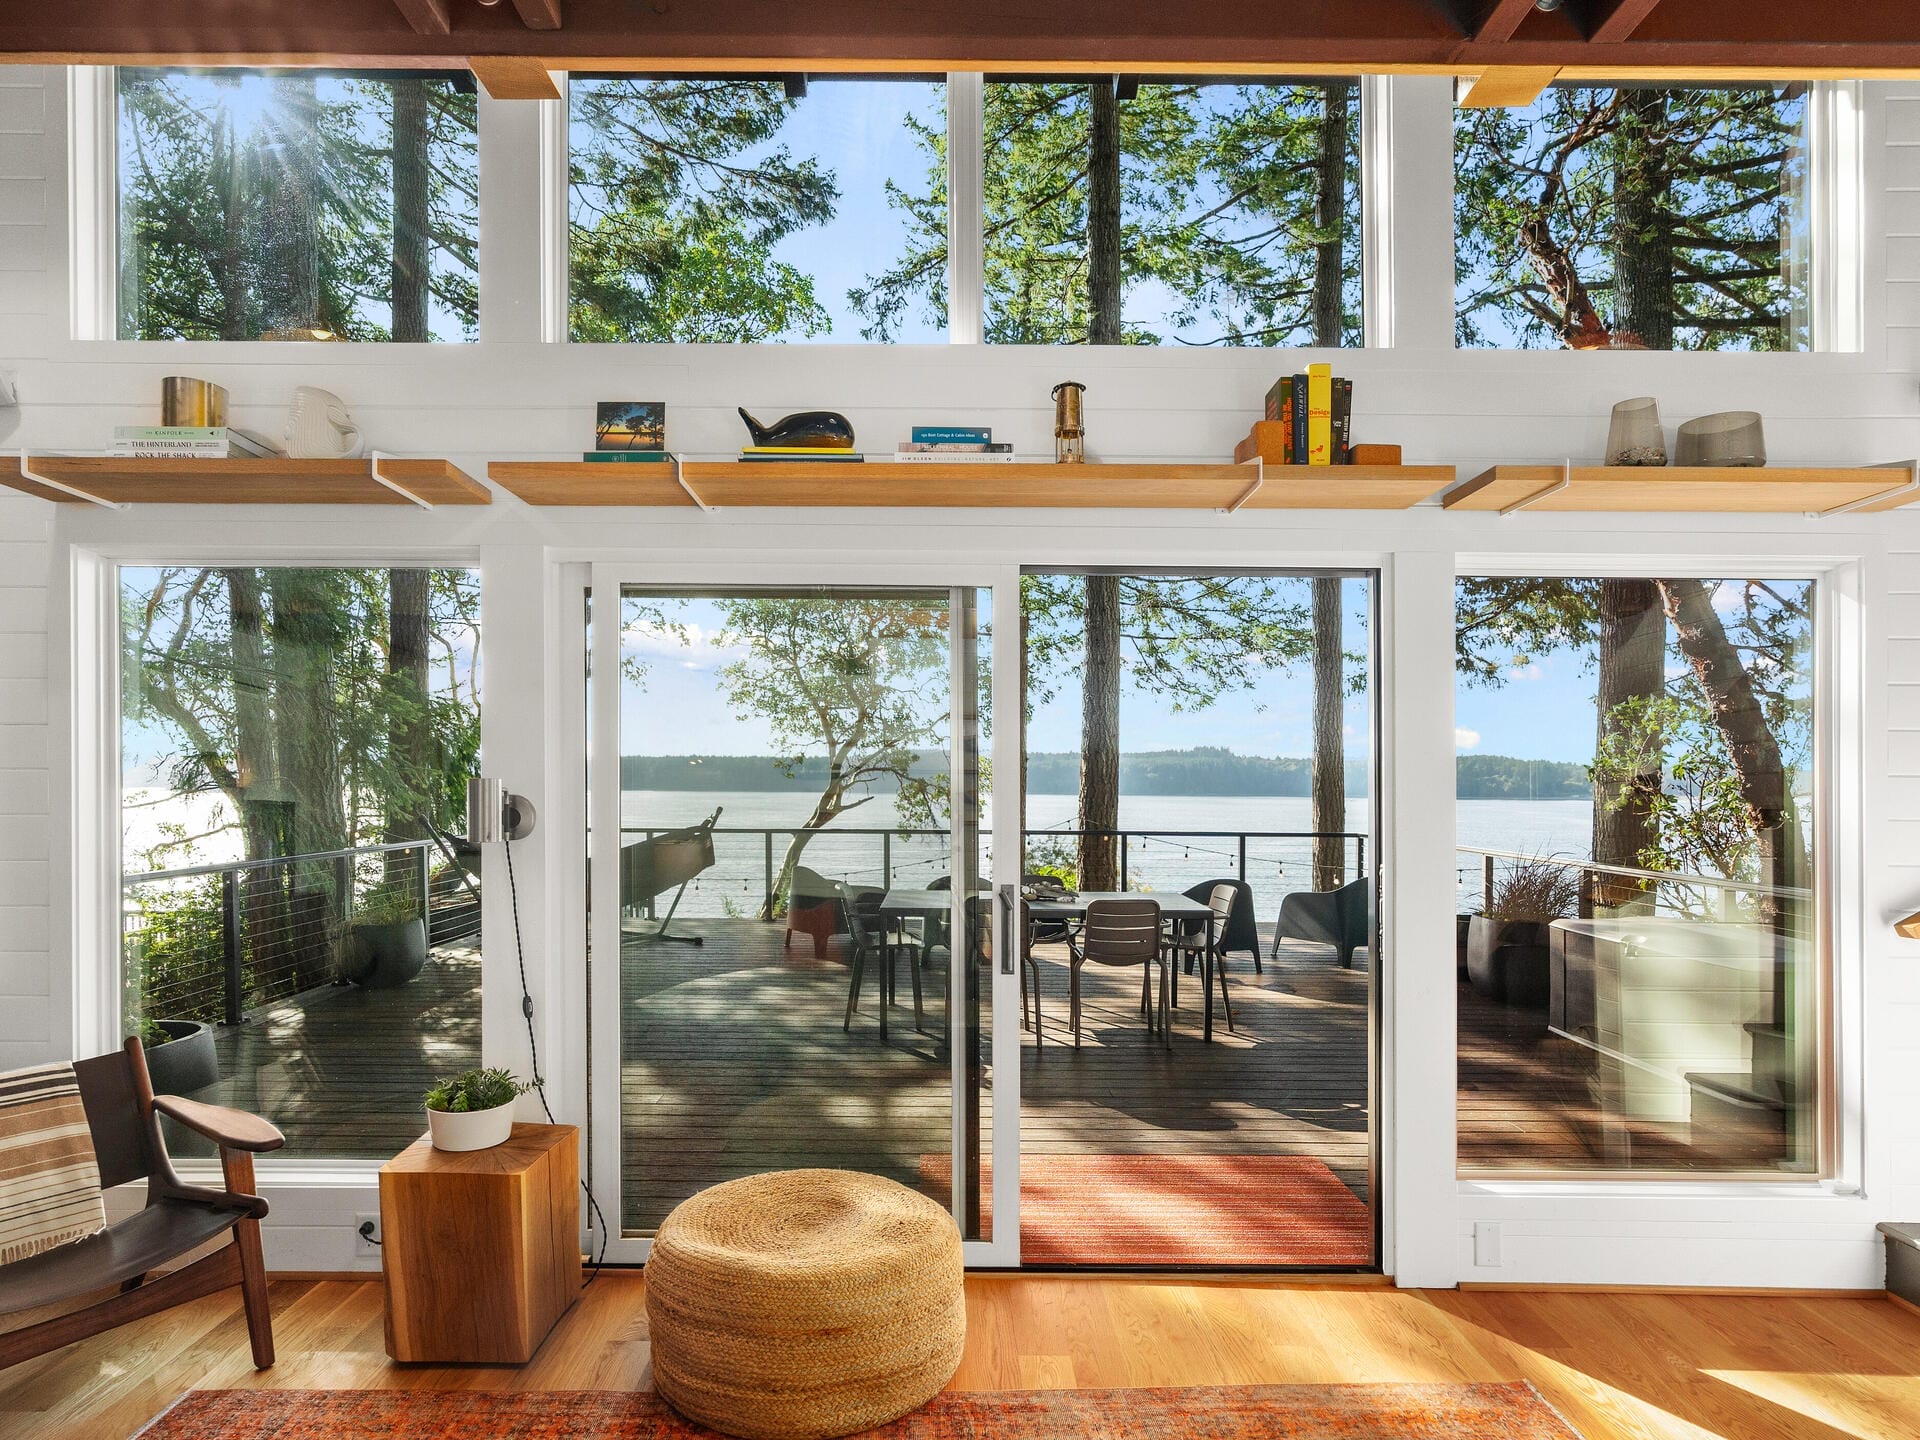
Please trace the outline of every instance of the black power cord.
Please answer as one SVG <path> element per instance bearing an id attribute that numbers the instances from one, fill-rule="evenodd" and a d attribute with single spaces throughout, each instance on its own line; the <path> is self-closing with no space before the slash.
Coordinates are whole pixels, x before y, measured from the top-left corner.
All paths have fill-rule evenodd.
<path id="1" fill-rule="evenodd" d="M 521 992 L 521 1010 L 527 1029 L 533 1088 L 550 1123 L 558 1123 L 547 1097 L 544 1078 L 540 1069 L 534 1020 L 534 1005 L 527 979 L 512 855 L 512 840 L 503 837 L 509 884 L 509 892 Z M 599 1252 L 591 1258 L 590 1271 L 582 1286 L 583 1290 L 597 1279 L 604 1264 L 608 1239 L 608 1232 L 604 1215 L 587 1180 L 582 1179 L 581 1186 L 600 1237 Z"/>

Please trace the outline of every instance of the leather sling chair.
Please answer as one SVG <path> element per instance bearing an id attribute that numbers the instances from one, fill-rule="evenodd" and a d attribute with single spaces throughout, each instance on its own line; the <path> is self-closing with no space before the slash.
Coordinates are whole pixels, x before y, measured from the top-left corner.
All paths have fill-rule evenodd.
<path id="1" fill-rule="evenodd" d="M 9 1366 L 92 1335 L 238 1284 L 242 1293 L 254 1364 L 264 1370 L 275 1361 L 259 1223 L 269 1207 L 254 1191 L 253 1154 L 280 1149 L 285 1139 L 275 1126 L 251 1114 L 174 1096 L 154 1096 L 140 1041 L 130 1037 L 121 1051 L 74 1064 L 104 1191 L 142 1178 L 147 1181 L 146 1207 L 89 1237 L 0 1267 L 0 1319 L 111 1291 L 81 1308 L 0 1333 L 0 1367 Z M 226 1189 L 214 1190 L 187 1185 L 175 1174 L 157 1120 L 163 1114 L 218 1145 Z M 159 1276 L 151 1272 L 227 1233 L 231 1241 L 198 1260 Z"/>

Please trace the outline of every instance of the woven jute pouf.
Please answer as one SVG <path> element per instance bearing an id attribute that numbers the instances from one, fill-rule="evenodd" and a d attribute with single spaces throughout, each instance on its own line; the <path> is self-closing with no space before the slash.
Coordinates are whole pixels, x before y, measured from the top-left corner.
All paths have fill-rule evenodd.
<path id="1" fill-rule="evenodd" d="M 687 1418 L 746 1440 L 823 1440 L 883 1424 L 924 1404 L 950 1380 L 961 1359 L 965 1326 L 962 1249 L 955 1221 L 938 1203 L 889 1179 L 838 1170 L 798 1170 L 755 1176 L 714 1186 L 670 1212 L 655 1237 L 644 1273 L 654 1379 L 662 1396 Z"/>

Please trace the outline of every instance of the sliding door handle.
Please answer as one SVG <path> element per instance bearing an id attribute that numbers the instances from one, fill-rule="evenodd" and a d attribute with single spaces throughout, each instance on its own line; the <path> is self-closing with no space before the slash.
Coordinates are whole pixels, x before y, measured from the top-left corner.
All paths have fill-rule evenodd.
<path id="1" fill-rule="evenodd" d="M 1008 884 L 1000 887 L 1001 924 L 1000 973 L 1010 975 L 1017 973 L 1017 959 L 1013 941 L 1014 918 L 1018 905 L 1018 897 L 1015 886 Z"/>

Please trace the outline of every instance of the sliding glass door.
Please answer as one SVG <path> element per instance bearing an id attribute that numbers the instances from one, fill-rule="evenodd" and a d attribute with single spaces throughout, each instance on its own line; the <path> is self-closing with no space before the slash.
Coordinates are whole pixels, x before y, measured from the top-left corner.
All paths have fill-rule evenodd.
<path id="1" fill-rule="evenodd" d="M 995 1001 L 998 943 L 987 776 L 980 745 L 989 704 L 991 592 L 975 587 L 732 586 L 692 589 L 650 585 L 609 566 L 595 567 L 590 603 L 591 1166 L 617 1258 L 640 1258 L 646 1239 L 679 1201 L 715 1183 L 776 1169 L 831 1166 L 885 1175 L 951 1205 L 976 1261 L 1010 1260 L 1011 1226 L 997 1226 L 992 1196 Z"/>

